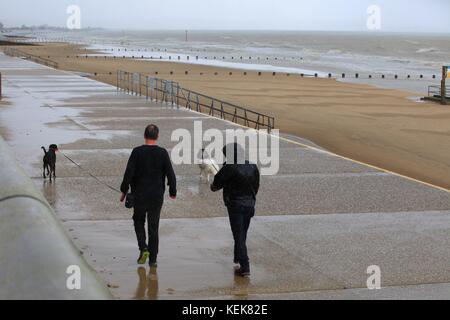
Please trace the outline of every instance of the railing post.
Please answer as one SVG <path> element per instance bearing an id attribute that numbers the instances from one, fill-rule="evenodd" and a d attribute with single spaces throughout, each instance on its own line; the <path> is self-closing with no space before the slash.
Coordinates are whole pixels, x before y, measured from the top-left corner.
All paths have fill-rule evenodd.
<path id="1" fill-rule="evenodd" d="M 145 79 L 146 85 L 146 97 L 147 101 L 149 97 L 148 92 L 149 94 L 149 88 L 148 90 L 149 84 L 149 78 L 147 75 Z"/>
<path id="2" fill-rule="evenodd" d="M 122 89 L 122 81 L 123 75 L 122 71 L 118 70 L 118 91 L 121 91 Z"/>
<path id="3" fill-rule="evenodd" d="M 210 113 L 209 114 L 213 116 L 214 116 L 214 100 L 211 100 L 210 111 Z"/>
<path id="4" fill-rule="evenodd" d="M 165 94 L 165 100 L 166 104 L 169 104 L 170 90 L 170 82 L 166 81 L 164 88 Z"/>
<path id="5" fill-rule="evenodd" d="M 441 104 L 445 105 L 446 103 L 446 81 L 448 69 L 448 67 L 444 66 L 442 68 L 442 73 L 441 90 Z"/>
<path id="6" fill-rule="evenodd" d="M 163 102 L 166 104 L 168 104 L 168 94 L 167 90 L 168 84 L 166 80 L 163 80 L 162 85 L 163 83 L 162 87 L 163 91 Z"/>
<path id="7" fill-rule="evenodd" d="M 171 105 L 173 108 L 174 102 L 174 89 L 173 82 L 171 79 L 171 87 L 170 85 L 171 90 L 170 95 L 171 93 Z"/>
<path id="8" fill-rule="evenodd" d="M 116 79 L 117 93 L 119 92 L 119 72 L 121 71 L 117 70 L 116 75 Z"/>
<path id="9" fill-rule="evenodd" d="M 132 78 L 133 74 L 130 72 L 128 72 L 128 93 L 134 94 L 133 93 L 133 76 Z"/>
<path id="10" fill-rule="evenodd" d="M 184 106 L 190 110 L 192 110 L 192 107 L 190 99 L 190 92 L 188 92 L 188 96 L 187 98 L 183 91 L 183 88 L 180 87 L 180 91 L 183 97 L 186 101 L 186 106 Z"/>
<path id="11" fill-rule="evenodd" d="M 180 88 L 178 82 L 177 85 L 177 91 L 176 96 L 177 94 L 176 99 L 176 103 L 178 109 L 179 107 L 179 90 Z"/>
<path id="12" fill-rule="evenodd" d="M 139 72 L 139 96 L 142 96 L 142 87 L 141 76 L 142 76 Z"/>
<path id="13" fill-rule="evenodd" d="M 166 89 L 166 85 L 165 80 L 161 80 L 160 85 L 161 83 L 161 91 L 160 89 L 161 95 L 161 100 L 160 98 L 161 103 L 167 103 Z"/>
<path id="14" fill-rule="evenodd" d="M 169 100 L 171 95 L 170 88 L 171 90 L 171 82 L 167 82 L 165 86 L 165 91 L 167 92 L 166 97 L 166 103 L 169 104 Z"/>
<path id="15" fill-rule="evenodd" d="M 173 81 L 169 80 L 170 82 L 167 83 L 166 88 L 167 86 L 167 91 L 169 91 L 168 95 L 168 99 L 170 97 L 171 106 L 173 105 L 172 100 L 173 102 L 172 97 L 172 82 Z"/>
<path id="16" fill-rule="evenodd" d="M 176 102 L 175 89 L 174 83 L 172 80 L 172 106 L 175 106 Z"/>
<path id="17" fill-rule="evenodd" d="M 154 87 L 154 83 L 156 81 L 152 78 L 150 78 L 150 89 L 151 101 L 153 101 Z"/>
<path id="18" fill-rule="evenodd" d="M 126 80 L 125 78 L 126 84 L 126 91 L 128 95 L 129 92 L 129 74 L 127 71 L 125 74 Z"/>
<path id="19" fill-rule="evenodd" d="M 158 103 L 159 99 L 159 85 L 160 81 L 161 80 L 157 79 L 155 81 L 155 92 L 156 100 Z"/>

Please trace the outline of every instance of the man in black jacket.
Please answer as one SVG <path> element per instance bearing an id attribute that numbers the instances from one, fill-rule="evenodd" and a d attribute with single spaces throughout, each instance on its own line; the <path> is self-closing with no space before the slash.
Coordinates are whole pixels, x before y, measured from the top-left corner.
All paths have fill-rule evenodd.
<path id="1" fill-rule="evenodd" d="M 158 235 L 160 215 L 164 197 L 166 177 L 167 177 L 170 197 L 176 199 L 176 179 L 168 151 L 156 145 L 159 134 L 159 128 L 155 125 L 150 125 L 144 130 L 145 144 L 134 149 L 131 153 L 120 189 L 122 193 L 120 201 L 124 201 L 130 185 L 134 200 L 134 213 L 133 218 L 140 254 L 138 260 L 138 264 L 145 264 L 148 257 L 150 266 L 156 267 L 159 243 L 159 235 Z M 146 240 L 145 223 L 147 217 L 148 223 L 148 236 L 149 240 L 147 245 Z"/>
<path id="2" fill-rule="evenodd" d="M 250 276 L 250 267 L 246 244 L 247 234 L 251 219 L 255 213 L 256 196 L 259 189 L 260 174 L 257 166 L 243 159 L 243 152 L 236 143 L 224 146 L 223 150 L 226 160 L 222 168 L 215 177 L 210 189 L 214 192 L 223 189 L 223 196 L 225 205 L 228 211 L 231 228 L 235 244 L 234 247 L 234 263 L 239 264 L 239 268 L 235 269 L 235 274 L 239 276 Z M 234 157 L 229 154 L 234 153 Z"/>

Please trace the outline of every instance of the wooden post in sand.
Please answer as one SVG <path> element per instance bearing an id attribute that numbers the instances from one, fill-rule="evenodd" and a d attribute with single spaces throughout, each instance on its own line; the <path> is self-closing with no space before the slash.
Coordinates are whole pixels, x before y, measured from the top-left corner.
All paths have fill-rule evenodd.
<path id="1" fill-rule="evenodd" d="M 2 97 L 2 75 L 0 72 L 0 101 Z"/>

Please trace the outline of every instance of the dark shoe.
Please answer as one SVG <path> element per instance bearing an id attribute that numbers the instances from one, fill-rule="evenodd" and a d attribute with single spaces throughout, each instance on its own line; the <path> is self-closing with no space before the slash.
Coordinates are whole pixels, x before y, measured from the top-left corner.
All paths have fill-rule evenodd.
<path id="1" fill-rule="evenodd" d="M 157 257 L 151 256 L 149 258 L 149 266 L 152 268 L 156 268 L 157 266 Z"/>
<path id="2" fill-rule="evenodd" d="M 247 277 L 251 276 L 250 275 L 250 271 L 249 268 L 245 268 L 239 267 L 237 269 L 236 267 L 234 272 L 236 276 Z"/>
<path id="3" fill-rule="evenodd" d="M 146 262 L 149 257 L 149 255 L 150 255 L 148 250 L 143 250 L 140 252 L 139 259 L 138 257 L 137 263 L 141 265 L 146 263 Z"/>

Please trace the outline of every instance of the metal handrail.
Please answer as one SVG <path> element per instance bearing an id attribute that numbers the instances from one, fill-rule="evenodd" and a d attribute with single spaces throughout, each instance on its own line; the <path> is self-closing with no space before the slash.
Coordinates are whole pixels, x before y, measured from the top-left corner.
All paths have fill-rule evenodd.
<path id="1" fill-rule="evenodd" d="M 269 116 L 201 93 L 181 87 L 178 82 L 152 77 L 139 73 L 132 73 L 120 70 L 117 73 L 117 90 L 125 91 L 128 93 L 146 97 L 148 99 L 169 103 L 178 108 L 182 106 L 188 109 L 203 113 L 249 127 L 257 129 L 267 129 L 269 132 L 274 129 L 275 121 L 274 117 Z"/>
<path id="2" fill-rule="evenodd" d="M 441 97 L 441 86 L 437 85 L 430 85 L 432 86 L 428 86 L 428 97 Z M 445 91 L 445 96 L 446 98 L 450 98 L 450 87 L 447 87 Z"/>
<path id="3" fill-rule="evenodd" d="M 33 55 L 14 48 L 13 48 L 8 47 L 4 49 L 4 53 L 9 56 L 16 57 L 25 57 L 25 58 L 34 62 L 48 66 L 54 68 L 58 69 L 58 63 L 52 60 Z"/>

